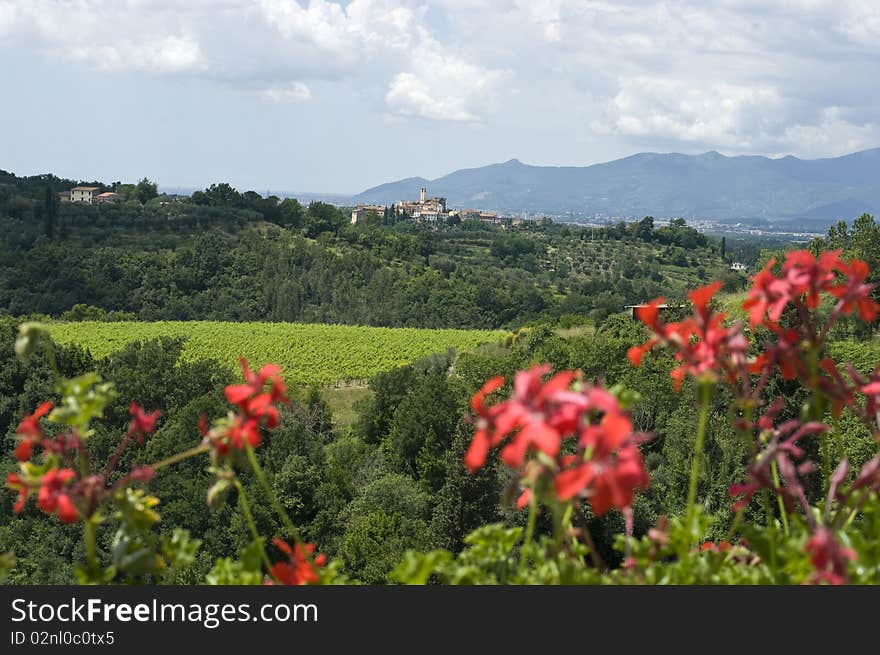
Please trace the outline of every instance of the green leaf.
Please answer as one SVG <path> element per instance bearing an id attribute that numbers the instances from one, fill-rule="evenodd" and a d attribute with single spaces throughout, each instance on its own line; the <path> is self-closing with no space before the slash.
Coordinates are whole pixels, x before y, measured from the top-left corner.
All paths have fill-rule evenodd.
<path id="1" fill-rule="evenodd" d="M 407 551 L 400 563 L 389 575 L 391 579 L 406 585 L 424 585 L 432 574 L 438 571 L 444 565 L 452 560 L 452 554 L 445 550 L 436 550 L 422 554 L 412 551 Z"/>
<path id="2" fill-rule="evenodd" d="M 116 395 L 113 383 L 103 382 L 100 376 L 94 372 L 90 372 L 72 379 L 61 379 L 57 385 L 57 391 L 62 397 L 60 404 L 49 414 L 49 421 L 72 427 L 81 438 L 87 438 L 91 433 L 89 426 L 92 419 L 103 417 L 104 410 L 107 405 Z"/>

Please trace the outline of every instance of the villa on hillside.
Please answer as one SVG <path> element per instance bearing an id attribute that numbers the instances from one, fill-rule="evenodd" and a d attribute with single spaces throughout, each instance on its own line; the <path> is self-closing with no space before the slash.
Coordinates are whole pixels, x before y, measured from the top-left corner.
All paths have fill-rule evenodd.
<path id="1" fill-rule="evenodd" d="M 351 224 L 354 225 L 364 219 L 369 212 L 374 212 L 379 215 L 380 218 L 385 216 L 386 207 L 381 205 L 358 205 L 351 211 Z"/>
<path id="2" fill-rule="evenodd" d="M 119 194 L 112 192 L 102 192 L 102 187 L 92 186 L 78 186 L 66 191 L 60 191 L 58 195 L 60 202 L 68 202 L 89 204 L 108 203 L 113 203 L 121 200 Z"/>
<path id="3" fill-rule="evenodd" d="M 78 186 L 72 188 L 69 193 L 69 202 L 74 202 L 91 204 L 95 202 L 98 196 L 102 191 L 102 187 L 92 186 Z"/>

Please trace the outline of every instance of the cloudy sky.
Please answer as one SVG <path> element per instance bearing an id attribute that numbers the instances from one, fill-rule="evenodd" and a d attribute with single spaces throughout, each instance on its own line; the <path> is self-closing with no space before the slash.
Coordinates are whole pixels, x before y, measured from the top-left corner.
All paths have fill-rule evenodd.
<path id="1" fill-rule="evenodd" d="M 0 167 L 23 175 L 49 171 L 79 179 L 132 180 L 147 176 L 166 186 L 200 187 L 224 179 L 241 188 L 278 191 L 355 192 L 378 183 L 409 176 L 436 177 L 456 169 L 517 158 L 529 164 L 585 165 L 645 151 L 740 154 L 831 156 L 880 145 L 880 0 L 349 0 L 0 0 Z"/>

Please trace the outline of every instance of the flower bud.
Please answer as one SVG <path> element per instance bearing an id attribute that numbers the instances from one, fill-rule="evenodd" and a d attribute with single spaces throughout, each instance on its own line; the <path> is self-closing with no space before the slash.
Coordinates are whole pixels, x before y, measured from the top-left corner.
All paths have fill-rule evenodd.
<path id="1" fill-rule="evenodd" d="M 227 493 L 232 486 L 230 480 L 222 478 L 216 481 L 209 489 L 207 495 L 208 506 L 215 510 L 223 501 Z"/>
<path id="2" fill-rule="evenodd" d="M 48 337 L 48 333 L 45 325 L 37 322 L 26 322 L 19 325 L 19 333 L 14 346 L 16 354 L 19 358 L 24 359 L 28 357 L 34 353 L 40 345 L 42 341 Z"/>

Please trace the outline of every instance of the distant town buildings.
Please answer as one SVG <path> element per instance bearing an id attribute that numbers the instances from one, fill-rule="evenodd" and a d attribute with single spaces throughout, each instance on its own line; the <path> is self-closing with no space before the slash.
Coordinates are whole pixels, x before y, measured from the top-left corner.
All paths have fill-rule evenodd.
<path id="1" fill-rule="evenodd" d="M 730 271 L 746 272 L 748 268 L 746 264 L 739 262 L 733 262 L 730 266 Z"/>
<path id="2" fill-rule="evenodd" d="M 415 219 L 426 220 L 437 220 L 448 216 L 446 205 L 446 198 L 442 197 L 427 197 L 427 189 L 423 186 L 420 190 L 420 196 L 418 201 L 400 201 L 393 206 L 397 215 L 405 215 Z"/>
<path id="3" fill-rule="evenodd" d="M 457 218 L 463 221 L 472 220 L 505 227 L 511 225 L 521 225 L 527 222 L 538 220 L 524 215 L 520 217 L 507 217 L 501 216 L 496 212 L 477 209 L 447 209 L 447 199 L 443 197 L 428 197 L 427 188 L 423 187 L 419 189 L 419 199 L 411 201 L 398 201 L 389 208 L 391 214 L 398 218 L 405 218 L 421 222 L 434 222 Z M 381 216 L 385 215 L 386 207 L 379 205 L 357 205 L 351 211 L 351 224 L 357 224 L 370 212 L 375 212 Z"/>

